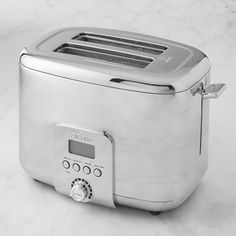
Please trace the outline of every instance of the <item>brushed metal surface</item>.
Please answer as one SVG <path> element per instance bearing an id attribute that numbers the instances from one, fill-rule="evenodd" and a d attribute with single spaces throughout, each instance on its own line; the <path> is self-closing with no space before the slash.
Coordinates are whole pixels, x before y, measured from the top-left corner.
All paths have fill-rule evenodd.
<path id="1" fill-rule="evenodd" d="M 157 95 L 129 91 L 90 84 L 63 78 L 31 70 L 21 65 L 20 70 L 20 156 L 21 162 L 26 171 L 34 178 L 54 186 L 54 172 L 52 168 L 55 164 L 54 149 L 55 125 L 63 123 L 73 124 L 95 130 L 106 131 L 114 138 L 114 193 L 116 204 L 129 204 L 140 208 L 138 202 L 142 202 L 142 208 L 148 210 L 158 209 L 161 204 L 163 210 L 175 207 L 193 191 L 199 183 L 207 167 L 207 151 L 208 117 L 206 112 L 203 119 L 204 128 L 202 130 L 203 139 L 201 156 L 199 152 L 201 123 L 201 95 L 192 96 L 191 90 L 181 93 L 166 95 Z M 130 199 L 135 200 L 130 204 Z"/>
<path id="2" fill-rule="evenodd" d="M 88 136 L 99 137 L 95 146 L 99 147 L 102 164 L 107 171 L 99 177 L 89 178 L 94 195 L 91 202 L 113 207 L 117 204 L 125 205 L 152 211 L 160 211 L 174 208 L 183 203 L 199 184 L 207 168 L 208 150 L 209 103 L 208 97 L 216 97 L 223 91 L 224 85 L 210 85 L 210 66 L 208 58 L 200 51 L 190 46 L 167 40 L 139 34 L 122 31 L 81 27 L 58 30 L 49 34 L 23 50 L 20 59 L 20 160 L 25 170 L 34 178 L 53 186 L 61 193 L 69 195 L 71 190 L 71 183 L 76 177 L 85 178 L 87 174 L 79 171 L 72 174 L 62 167 L 62 163 L 65 158 L 74 162 L 74 157 L 68 156 L 66 141 L 73 129 L 84 130 L 89 130 Z M 136 68 L 104 61 L 56 52 L 56 49 L 65 43 L 93 47 L 121 52 L 123 56 L 127 53 L 142 57 L 152 58 L 152 62 L 144 68 Z M 160 45 L 166 49 L 159 55 L 151 53 L 147 50 L 139 51 L 133 51 L 129 44 L 119 48 L 111 36 L 108 43 L 104 45 L 92 38 L 89 42 L 76 40 L 76 36 L 82 32 L 91 34 L 111 35 L 120 38 L 128 44 L 130 39 Z M 92 167 L 97 160 L 82 161 L 82 165 L 87 164 Z M 63 127 L 59 124 L 68 124 Z M 58 134 L 57 130 L 63 131 Z"/>

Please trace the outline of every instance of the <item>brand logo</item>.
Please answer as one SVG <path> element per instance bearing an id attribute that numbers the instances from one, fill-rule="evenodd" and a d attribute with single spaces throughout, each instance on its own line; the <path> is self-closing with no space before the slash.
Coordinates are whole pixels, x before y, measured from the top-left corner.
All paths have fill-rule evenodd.
<path id="1" fill-rule="evenodd" d="M 78 140 L 83 142 L 87 142 L 91 143 L 92 141 L 91 137 L 86 136 L 82 131 L 73 131 L 71 134 L 71 138 L 75 139 L 79 139 Z"/>

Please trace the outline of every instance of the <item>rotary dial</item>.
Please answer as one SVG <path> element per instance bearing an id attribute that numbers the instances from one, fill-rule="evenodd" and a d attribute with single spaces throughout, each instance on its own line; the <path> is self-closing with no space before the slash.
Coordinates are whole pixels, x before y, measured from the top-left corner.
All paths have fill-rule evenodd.
<path id="1" fill-rule="evenodd" d="M 85 180 L 81 178 L 78 178 L 74 180 L 71 185 L 71 191 L 70 196 L 76 201 L 82 202 L 86 202 L 90 201 L 93 195 L 92 193 L 92 189 L 89 183 Z"/>

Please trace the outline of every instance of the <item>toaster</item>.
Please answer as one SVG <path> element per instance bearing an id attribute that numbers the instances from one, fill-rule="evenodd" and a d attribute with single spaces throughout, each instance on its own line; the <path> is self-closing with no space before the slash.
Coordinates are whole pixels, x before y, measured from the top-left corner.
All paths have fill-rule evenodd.
<path id="1" fill-rule="evenodd" d="M 20 162 L 27 173 L 34 179 L 55 187 L 56 191 L 73 199 L 78 202 L 98 204 L 113 208 L 119 205 L 123 205 L 150 211 L 155 213 L 175 208 L 184 202 L 198 186 L 207 168 L 208 148 L 209 98 L 217 98 L 225 88 L 225 84 L 210 84 L 210 64 L 206 55 L 199 50 L 190 46 L 169 40 L 136 33 L 106 29 L 82 27 L 60 29 L 45 36 L 22 51 L 19 62 L 20 72 Z"/>

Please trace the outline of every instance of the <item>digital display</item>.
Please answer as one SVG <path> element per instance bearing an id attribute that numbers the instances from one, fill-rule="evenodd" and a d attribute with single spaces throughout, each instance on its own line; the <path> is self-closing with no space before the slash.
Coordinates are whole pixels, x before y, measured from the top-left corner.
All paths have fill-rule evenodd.
<path id="1" fill-rule="evenodd" d="M 95 157 L 95 146 L 93 145 L 88 144 L 79 142 L 73 140 L 69 140 L 69 153 L 81 156 L 88 157 L 86 158 L 94 159 Z"/>

